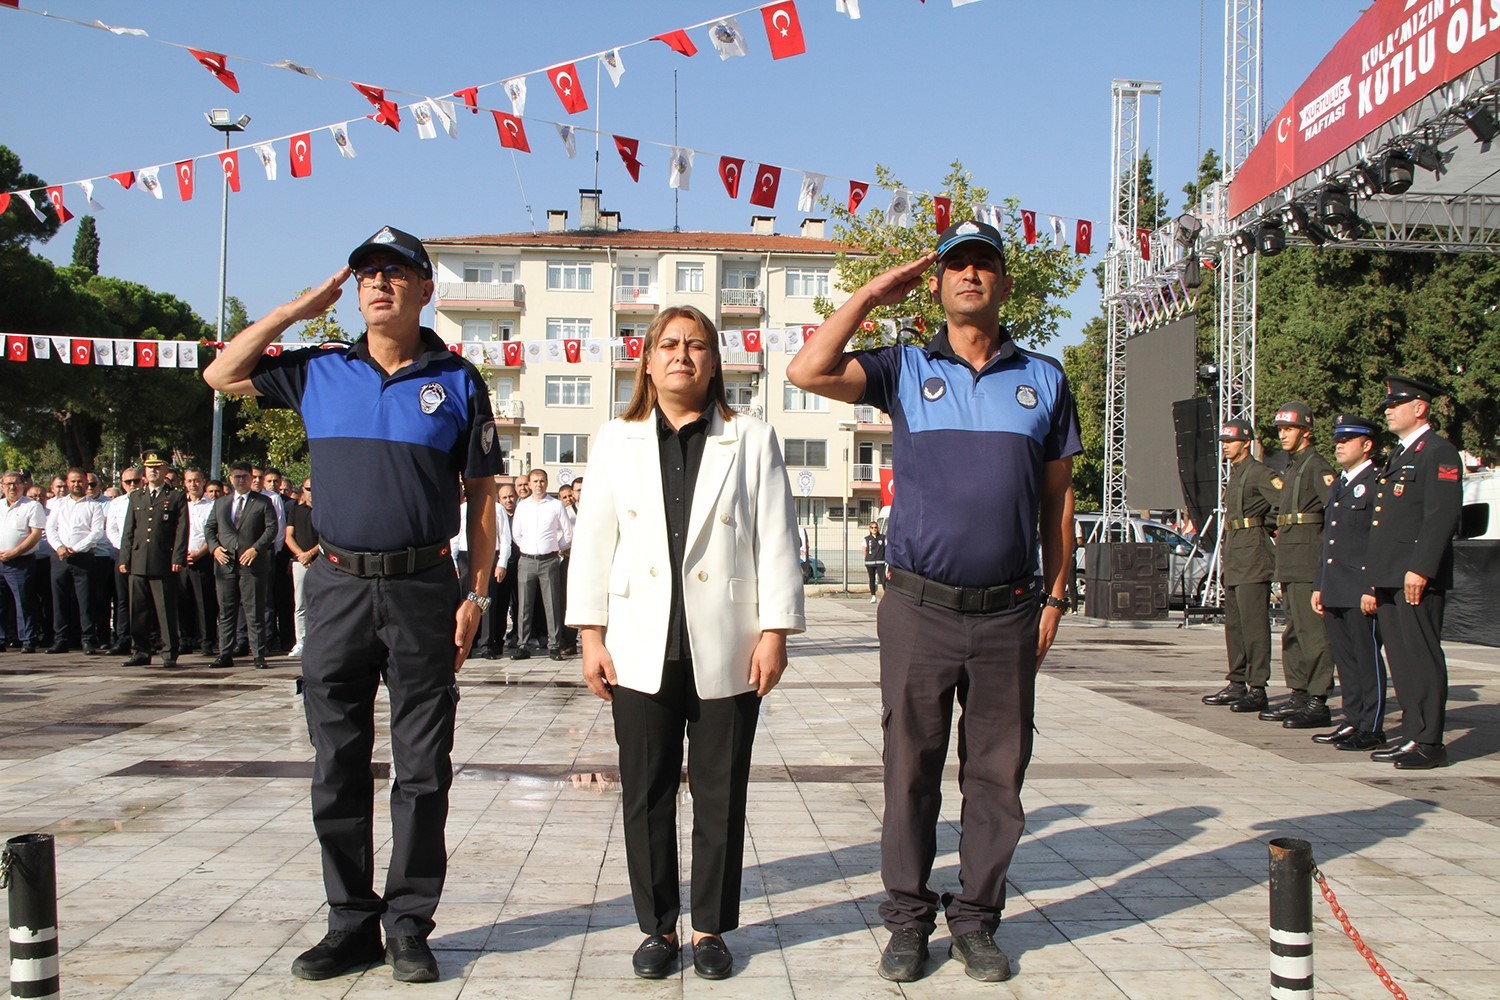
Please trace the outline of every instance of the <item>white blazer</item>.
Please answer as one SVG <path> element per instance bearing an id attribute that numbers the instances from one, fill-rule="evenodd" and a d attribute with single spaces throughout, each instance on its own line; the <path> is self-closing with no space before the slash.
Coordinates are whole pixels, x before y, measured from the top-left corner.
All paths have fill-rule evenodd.
<path id="1" fill-rule="evenodd" d="M 685 618 L 698 695 L 705 700 L 730 697 L 755 689 L 750 680 L 750 657 L 763 629 L 803 632 L 805 623 L 796 518 L 789 481 L 774 430 L 763 421 L 740 415 L 727 422 L 714 410 L 710 417 L 685 537 L 682 581 Z M 580 503 L 568 575 L 566 624 L 606 626 L 605 643 L 615 666 L 619 685 L 650 694 L 660 689 L 667 639 L 672 580 L 655 413 L 644 421 L 612 420 L 602 426 L 590 450 L 587 497 Z"/>

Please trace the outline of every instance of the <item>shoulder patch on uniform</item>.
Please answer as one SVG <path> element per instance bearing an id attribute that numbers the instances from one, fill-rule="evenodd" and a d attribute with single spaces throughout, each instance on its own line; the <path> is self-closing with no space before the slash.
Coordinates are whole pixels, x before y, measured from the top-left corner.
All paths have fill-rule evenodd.
<path id="1" fill-rule="evenodd" d="M 1271 477 L 1271 483 L 1276 490 L 1280 490 L 1284 489 L 1284 482 L 1282 478 L 1273 474 Z"/>
<path id="2" fill-rule="evenodd" d="M 1437 469 L 1437 478 L 1442 481 L 1459 481 L 1459 470 L 1458 466 L 1449 466 L 1439 465 Z"/>
<path id="3" fill-rule="evenodd" d="M 1325 486 L 1331 486 L 1335 477 L 1331 472 L 1324 474 L 1323 479 Z"/>
<path id="4" fill-rule="evenodd" d="M 936 402 L 946 394 L 947 388 L 946 384 L 941 378 L 934 376 L 926 379 L 922 385 L 922 397 L 929 402 Z"/>
<path id="5" fill-rule="evenodd" d="M 484 424 L 481 434 L 481 448 L 483 453 L 488 455 L 493 448 L 496 436 L 496 428 L 492 420 Z"/>

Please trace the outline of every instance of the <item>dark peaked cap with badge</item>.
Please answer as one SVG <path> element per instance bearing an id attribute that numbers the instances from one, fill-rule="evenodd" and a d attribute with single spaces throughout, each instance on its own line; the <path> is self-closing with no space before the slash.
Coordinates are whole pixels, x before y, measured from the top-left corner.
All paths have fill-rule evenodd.
<path id="1" fill-rule="evenodd" d="M 1335 442 L 1359 436 L 1366 436 L 1373 439 L 1379 434 L 1379 427 L 1375 422 L 1360 416 L 1352 414 L 1338 414 L 1335 419 L 1335 424 L 1332 435 Z"/>
<path id="2" fill-rule="evenodd" d="M 169 464 L 161 451 L 156 449 L 146 451 L 143 455 L 142 460 L 142 466 L 165 466 Z"/>
<path id="3" fill-rule="evenodd" d="M 1436 396 L 1441 395 L 1441 391 L 1432 384 L 1418 379 L 1392 374 L 1386 379 L 1387 395 L 1381 405 L 1387 407 L 1418 399 L 1430 402 Z"/>
<path id="4" fill-rule="evenodd" d="M 947 228 L 940 236 L 937 249 L 939 266 L 952 250 L 961 245 L 973 242 L 979 242 L 993 249 L 1003 263 L 1005 258 L 1002 237 L 998 230 L 985 223 L 970 220 L 955 224 Z"/>

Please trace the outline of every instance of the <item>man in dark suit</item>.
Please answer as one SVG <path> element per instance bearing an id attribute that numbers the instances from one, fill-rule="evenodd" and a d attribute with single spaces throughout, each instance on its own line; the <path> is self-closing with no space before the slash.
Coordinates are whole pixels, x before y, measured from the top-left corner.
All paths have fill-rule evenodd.
<path id="1" fill-rule="evenodd" d="M 1448 669 L 1440 643 L 1445 593 L 1453 584 L 1452 543 L 1462 508 L 1462 462 L 1457 448 L 1430 427 L 1431 400 L 1440 390 L 1424 381 L 1393 375 L 1387 378 L 1386 420 L 1400 441 L 1379 476 L 1371 528 L 1368 568 L 1393 681 L 1402 709 L 1406 743 L 1371 754 L 1372 760 L 1392 763 L 1398 769 L 1429 769 L 1449 764 L 1443 740 Z"/>
<path id="2" fill-rule="evenodd" d="M 157 626 L 165 646 L 162 667 L 175 668 L 179 652 L 178 606 L 176 575 L 186 563 L 188 523 L 185 495 L 164 484 L 165 459 L 159 451 L 148 451 L 143 459 L 146 485 L 129 495 L 118 557 L 118 571 L 129 578 L 129 607 L 133 654 L 123 666 L 144 666 L 151 663 L 153 623 Z"/>
<path id="3" fill-rule="evenodd" d="M 1370 750 L 1385 743 L 1382 721 L 1385 701 L 1386 669 L 1381 654 L 1375 602 L 1366 571 L 1370 525 L 1375 505 L 1378 469 L 1372 460 L 1377 424 L 1356 415 L 1340 414 L 1334 426 L 1335 457 L 1342 471 L 1330 488 L 1326 499 L 1324 532 L 1311 601 L 1312 611 L 1321 614 L 1339 679 L 1345 721 L 1331 732 L 1314 735 L 1314 741 L 1349 751 Z"/>
<path id="4" fill-rule="evenodd" d="M 258 669 L 266 669 L 265 652 L 264 617 L 272 565 L 271 551 L 278 528 L 278 519 L 269 499 L 251 488 L 251 466 L 244 461 L 232 464 L 230 475 L 231 490 L 217 501 L 205 527 L 205 536 L 216 563 L 215 575 L 219 612 L 219 654 L 210 664 L 217 669 L 231 667 L 237 616 L 243 606 L 253 664 Z"/>

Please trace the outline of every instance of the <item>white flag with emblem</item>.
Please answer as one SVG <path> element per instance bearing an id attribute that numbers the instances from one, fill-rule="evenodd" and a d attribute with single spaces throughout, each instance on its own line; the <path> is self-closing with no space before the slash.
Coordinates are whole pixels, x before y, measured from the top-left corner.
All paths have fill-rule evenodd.
<path id="1" fill-rule="evenodd" d="M 40 222 L 47 223 L 48 221 L 46 214 L 36 203 L 32 197 L 32 192 L 19 192 L 19 200 L 25 204 L 32 212 Z M 159 193 L 156 197 L 160 198 Z"/>
<path id="2" fill-rule="evenodd" d="M 119 366 L 134 366 L 135 356 L 135 342 L 131 340 L 115 340 L 114 345 L 115 364 Z"/>
<path id="3" fill-rule="evenodd" d="M 138 179 L 142 187 L 156 199 L 161 201 L 163 197 L 160 183 L 158 166 L 142 168 L 138 171 Z"/>
<path id="4" fill-rule="evenodd" d="M 690 180 L 694 157 L 694 150 L 680 147 L 673 147 L 670 155 L 669 172 L 669 187 L 686 191 L 690 189 Z"/>
<path id="5" fill-rule="evenodd" d="M 1052 232 L 1054 245 L 1058 248 L 1062 248 L 1066 246 L 1066 220 L 1059 216 L 1049 215 L 1048 217 Z"/>
<path id="6" fill-rule="evenodd" d="M 63 337 L 52 337 L 51 339 L 56 351 L 59 360 L 66 364 L 72 364 L 71 344 L 69 338 Z"/>
<path id="7" fill-rule="evenodd" d="M 767 348 L 773 348 L 782 346 L 782 335 L 779 330 L 775 328 L 763 331 L 763 346 Z"/>
<path id="8" fill-rule="evenodd" d="M 85 193 L 88 204 L 93 211 L 100 211 L 104 207 L 94 199 L 94 185 L 92 180 L 83 180 L 78 183 Z"/>
<path id="9" fill-rule="evenodd" d="M 741 330 L 727 330 L 723 332 L 724 346 L 726 350 L 741 351 L 744 349 L 743 333 Z"/>
<path id="10" fill-rule="evenodd" d="M 886 224 L 908 228 L 911 224 L 911 216 L 910 191 L 904 187 L 895 189 L 886 212 Z"/>
<path id="11" fill-rule="evenodd" d="M 861 15 L 859 4 L 859 0 L 836 0 L 836 11 L 840 13 L 845 13 L 851 19 L 860 19 Z"/>
<path id="12" fill-rule="evenodd" d="M 33 359 L 44 360 L 49 358 L 51 353 L 51 342 L 48 336 L 35 336 L 31 338 Z"/>
<path id="13" fill-rule="evenodd" d="M 618 87 L 622 76 L 625 70 L 619 48 L 614 48 L 599 57 L 609 75 L 614 86 Z"/>
<path id="14" fill-rule="evenodd" d="M 1003 217 L 998 206 L 991 204 L 977 204 L 973 206 L 976 220 L 1001 230 Z"/>
<path id="15" fill-rule="evenodd" d="M 526 80 L 523 76 L 505 81 L 503 87 L 512 104 L 512 113 L 518 117 L 524 116 L 527 89 Z"/>
<path id="16" fill-rule="evenodd" d="M 277 159 L 275 149 L 271 143 L 254 144 L 253 148 L 263 164 L 267 181 L 275 181 L 277 177 Z M 354 156 L 351 145 L 350 152 L 346 155 Z"/>
<path id="17" fill-rule="evenodd" d="M 541 342 L 537 341 L 528 341 L 525 347 L 525 351 L 527 359 L 533 361 L 540 361 L 543 356 L 543 346 Z"/>
<path id="18" fill-rule="evenodd" d="M 464 355 L 465 359 L 474 364 L 481 364 L 484 360 L 484 345 L 476 342 L 472 342 L 464 345 Z"/>
<path id="19" fill-rule="evenodd" d="M 355 158 L 357 154 L 347 131 L 347 123 L 330 126 L 329 130 L 340 153 L 345 158 Z M 274 158 L 271 162 L 270 171 L 274 174 Z"/>
<path id="20" fill-rule="evenodd" d="M 599 363 L 605 362 L 608 358 L 608 353 L 609 340 L 599 338 L 590 338 L 583 341 L 583 359 L 588 362 Z"/>
<path id="21" fill-rule="evenodd" d="M 457 139 L 457 125 L 456 106 L 454 102 L 433 99 L 429 98 L 427 102 L 434 117 L 446 132 L 450 139 Z"/>
<path id="22" fill-rule="evenodd" d="M 820 196 L 826 179 L 825 175 L 813 173 L 804 173 L 799 191 L 798 206 L 798 212 L 809 212 L 814 211 L 815 203 Z"/>
<path id="23" fill-rule="evenodd" d="M 803 341 L 803 334 L 801 326 L 786 329 L 783 336 L 783 343 L 785 352 L 791 354 L 797 353 L 801 348 Z"/>
<path id="24" fill-rule="evenodd" d="M 545 345 L 545 355 L 547 360 L 552 361 L 559 361 L 563 359 L 563 346 L 561 342 L 555 341 L 547 341 Z"/>
<path id="25" fill-rule="evenodd" d="M 410 109 L 417 128 L 420 140 L 431 140 L 436 138 L 437 133 L 433 114 L 428 102 L 419 102 L 412 105 Z"/>
<path id="26" fill-rule="evenodd" d="M 503 363 L 504 355 L 503 344 L 500 342 L 489 342 L 484 344 L 484 363 L 492 365 L 498 365 Z"/>
<path id="27" fill-rule="evenodd" d="M 710 39 L 723 61 L 734 57 L 747 55 L 747 47 L 744 35 L 735 17 L 728 17 L 714 22 L 709 28 Z"/>
<path id="28" fill-rule="evenodd" d="M 575 128 L 570 125 L 559 123 L 556 126 L 559 136 L 563 143 L 567 155 L 570 159 L 576 157 L 576 141 Z"/>
<path id="29" fill-rule="evenodd" d="M 188 341 L 178 342 L 178 367 L 184 368 L 198 369 L 198 346 L 196 342 Z"/>
<path id="30" fill-rule="evenodd" d="M 178 368 L 178 348 L 176 342 L 166 341 L 157 344 L 157 368 Z"/>
<path id="31" fill-rule="evenodd" d="M 93 343 L 94 349 L 94 364 L 99 365 L 114 365 L 114 341 L 107 339 L 95 339 Z"/>

